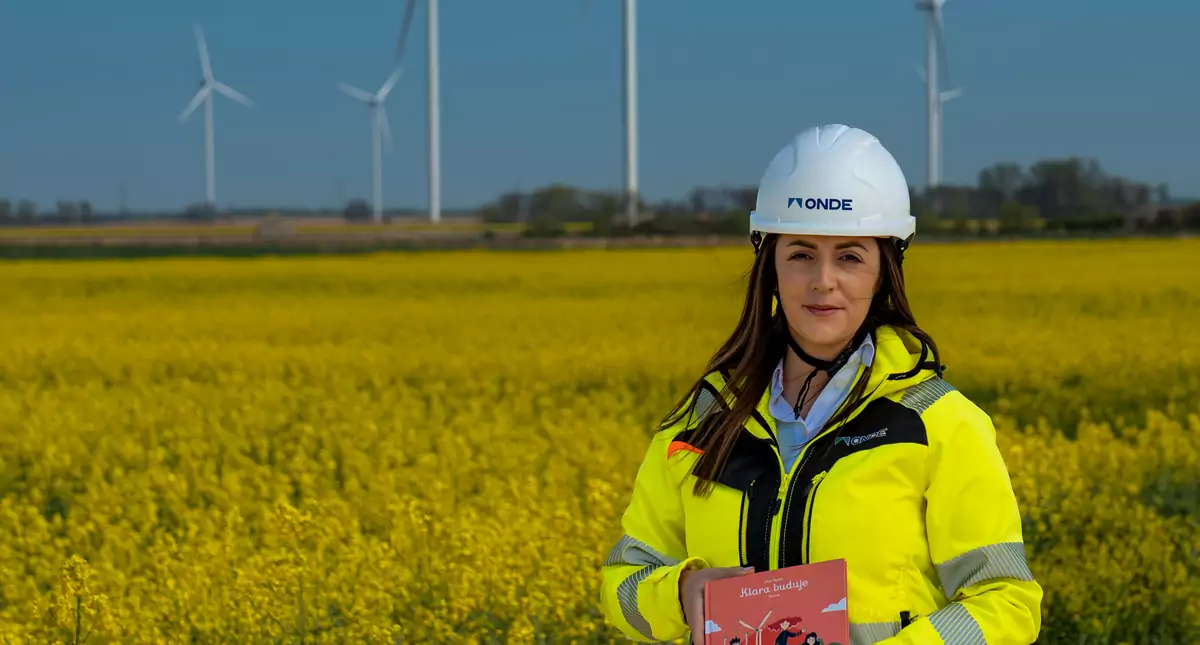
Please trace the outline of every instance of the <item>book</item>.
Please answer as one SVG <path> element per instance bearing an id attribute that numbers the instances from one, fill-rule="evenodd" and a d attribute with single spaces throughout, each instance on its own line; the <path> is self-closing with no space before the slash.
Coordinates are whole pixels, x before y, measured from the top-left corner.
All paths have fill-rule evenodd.
<path id="1" fill-rule="evenodd" d="M 706 582 L 704 593 L 705 645 L 849 645 L 846 560 L 836 559 Z"/>

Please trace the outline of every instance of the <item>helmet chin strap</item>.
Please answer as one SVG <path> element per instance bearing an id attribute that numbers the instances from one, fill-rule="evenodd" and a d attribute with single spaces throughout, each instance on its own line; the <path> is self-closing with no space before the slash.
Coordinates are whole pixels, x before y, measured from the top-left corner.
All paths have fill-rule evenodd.
<path id="1" fill-rule="evenodd" d="M 797 397 L 793 412 L 796 417 L 800 419 L 800 411 L 809 393 L 813 381 L 818 373 L 824 372 L 830 377 L 837 373 L 849 360 L 868 331 L 865 324 L 843 350 L 833 360 L 827 360 L 816 358 L 805 352 L 793 336 L 787 323 L 781 302 L 779 309 L 783 323 L 784 330 L 789 348 L 803 361 L 814 368 L 806 378 Z"/>
<path id="2" fill-rule="evenodd" d="M 898 263 L 903 264 L 905 253 L 911 244 L 912 240 L 916 233 L 905 239 L 891 238 L 897 248 L 898 254 Z"/>

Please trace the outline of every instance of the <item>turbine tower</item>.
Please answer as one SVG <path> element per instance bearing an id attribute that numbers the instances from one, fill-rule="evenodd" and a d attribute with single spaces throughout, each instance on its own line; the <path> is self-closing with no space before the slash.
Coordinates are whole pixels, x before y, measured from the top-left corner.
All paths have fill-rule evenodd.
<path id="1" fill-rule="evenodd" d="M 626 216 L 630 226 L 636 224 L 638 219 L 638 182 L 637 97 L 636 15 L 635 0 L 623 0 L 624 123 L 625 131 L 625 172 Z"/>
<path id="2" fill-rule="evenodd" d="M 197 24 L 194 29 L 198 47 L 202 73 L 200 89 L 178 118 L 181 123 L 185 122 L 189 115 L 203 102 L 205 109 L 206 192 L 206 204 L 212 213 L 216 213 L 214 141 L 213 110 L 213 91 L 218 92 L 249 107 L 254 105 L 250 99 L 226 85 L 215 80 L 212 71 L 207 46 L 201 29 Z"/>
<path id="3" fill-rule="evenodd" d="M 366 104 L 371 110 L 372 127 L 373 173 L 373 216 L 376 223 L 382 223 L 381 153 L 381 138 L 386 136 L 389 152 L 392 147 L 392 138 L 384 106 L 385 100 L 402 73 L 402 68 L 397 68 L 374 95 L 344 83 L 338 84 L 342 91 Z"/>
<path id="4" fill-rule="evenodd" d="M 942 16 L 942 7 L 946 0 L 918 0 L 915 8 L 926 13 L 926 64 L 924 70 L 917 69 L 926 85 L 927 131 L 927 190 L 931 191 L 941 185 L 941 118 L 942 104 L 959 96 L 963 93 L 960 88 L 943 91 L 939 85 L 939 68 L 945 69 L 947 84 L 950 80 L 949 67 L 945 49 Z"/>
<path id="5" fill-rule="evenodd" d="M 440 126 L 439 56 L 438 35 L 438 0 L 427 0 L 427 119 L 428 141 L 427 157 L 428 171 L 428 202 L 430 221 L 435 224 L 441 222 Z M 416 0 L 408 0 L 395 54 L 395 62 L 399 66 L 403 59 L 407 37 L 412 21 Z"/>
<path id="6" fill-rule="evenodd" d="M 624 144 L 624 194 L 626 218 L 630 226 L 636 224 L 639 216 L 638 207 L 638 178 L 637 91 L 636 6 L 635 0 L 622 0 L 622 18 L 623 30 L 622 47 L 623 69 L 623 119 L 625 139 Z M 584 10 L 590 7 L 590 0 L 583 0 Z"/>

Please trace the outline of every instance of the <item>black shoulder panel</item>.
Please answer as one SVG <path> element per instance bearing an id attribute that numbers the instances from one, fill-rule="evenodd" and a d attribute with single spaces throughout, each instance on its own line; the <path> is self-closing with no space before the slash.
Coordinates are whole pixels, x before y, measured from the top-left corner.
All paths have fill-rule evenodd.
<path id="1" fill-rule="evenodd" d="M 856 417 L 832 435 L 832 445 L 821 446 L 821 453 L 814 455 L 819 463 L 814 472 L 825 471 L 842 458 L 851 454 L 886 445 L 905 443 L 928 445 L 926 430 L 919 414 L 913 410 L 888 399 L 878 399 L 870 404 Z"/>

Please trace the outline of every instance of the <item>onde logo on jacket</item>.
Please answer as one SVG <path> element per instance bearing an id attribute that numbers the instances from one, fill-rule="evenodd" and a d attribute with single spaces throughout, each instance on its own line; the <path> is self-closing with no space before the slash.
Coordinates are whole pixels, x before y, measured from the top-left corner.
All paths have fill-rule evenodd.
<path id="1" fill-rule="evenodd" d="M 887 436 L 887 427 L 864 436 L 846 437 L 838 437 L 833 444 L 838 445 L 856 446 L 871 440 Z"/>

